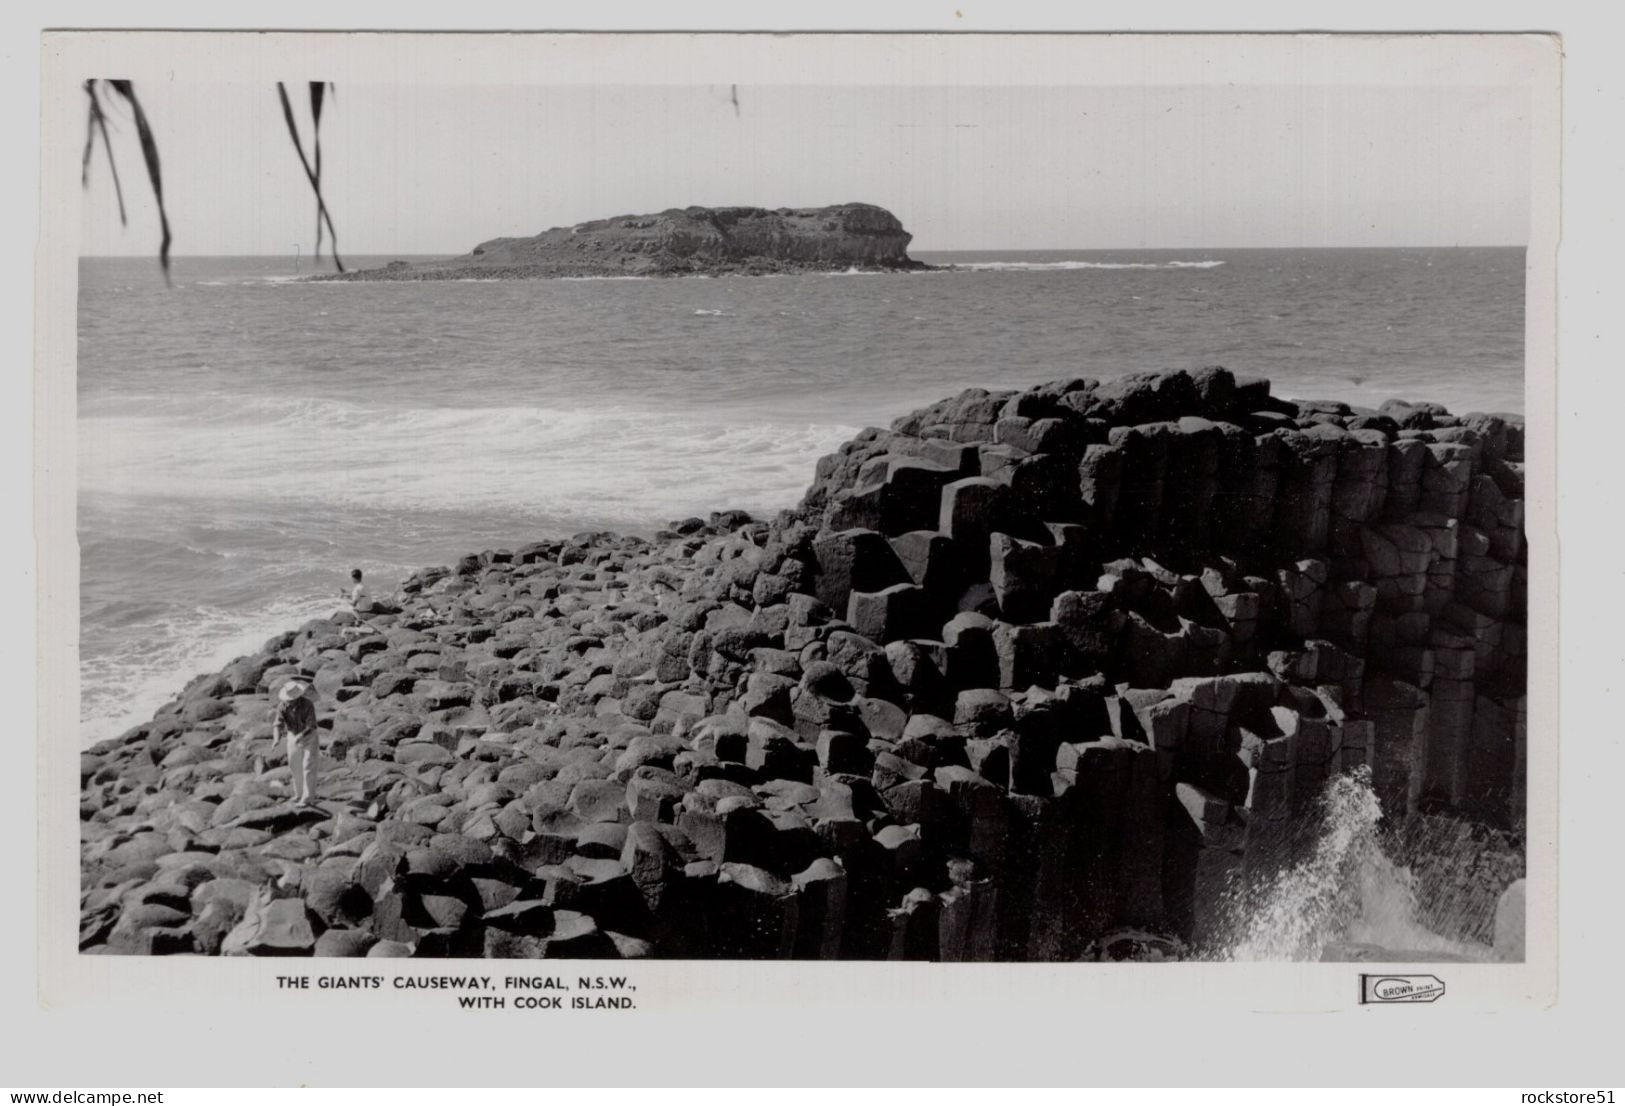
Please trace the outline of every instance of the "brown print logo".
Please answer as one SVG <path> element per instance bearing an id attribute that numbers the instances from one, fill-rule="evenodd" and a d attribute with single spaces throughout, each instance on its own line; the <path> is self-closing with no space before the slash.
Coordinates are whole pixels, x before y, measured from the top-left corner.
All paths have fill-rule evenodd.
<path id="1" fill-rule="evenodd" d="M 1445 993 L 1445 983 L 1436 976 L 1429 974 L 1362 974 L 1360 978 L 1360 1004 L 1412 1003 L 1432 1003 Z"/>

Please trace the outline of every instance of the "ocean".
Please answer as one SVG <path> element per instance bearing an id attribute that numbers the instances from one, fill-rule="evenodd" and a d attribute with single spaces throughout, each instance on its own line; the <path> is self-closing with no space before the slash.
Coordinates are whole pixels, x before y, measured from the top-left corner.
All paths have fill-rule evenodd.
<path id="1" fill-rule="evenodd" d="M 877 425 L 966 386 L 1018 387 L 1050 379 L 1213 365 L 1274 380 L 1276 394 L 1375 405 L 1390 397 L 1435 400 L 1457 411 L 1523 411 L 1523 249 L 1356 249 L 915 253 L 957 271 L 914 274 L 501 282 L 301 283 L 295 258 L 178 258 L 168 287 L 151 258 L 81 260 L 78 336 L 81 743 L 112 736 L 148 716 L 192 676 L 254 649 L 275 632 L 336 609 L 351 567 L 362 568 L 375 595 L 420 566 L 590 528 L 648 532 L 675 518 L 731 506 L 767 513 L 797 501 L 818 459 L 864 425 Z M 362 267 L 392 258 L 351 258 Z"/>

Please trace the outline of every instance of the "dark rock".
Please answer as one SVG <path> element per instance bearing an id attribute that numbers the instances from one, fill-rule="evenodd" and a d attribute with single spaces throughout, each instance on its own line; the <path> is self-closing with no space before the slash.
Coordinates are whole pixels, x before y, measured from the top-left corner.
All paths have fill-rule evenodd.
<path id="1" fill-rule="evenodd" d="M 896 584 L 909 582 L 907 574 L 884 535 L 872 529 L 848 529 L 821 537 L 813 543 L 817 598 L 833 610 L 845 611 L 852 591 L 874 592 Z"/>
<path id="2" fill-rule="evenodd" d="M 359 929 L 329 929 L 317 939 L 313 948 L 313 955 L 320 957 L 366 957 L 378 942 L 371 934 Z"/>
<path id="3" fill-rule="evenodd" d="M 257 900 L 250 903 L 242 921 L 225 938 L 221 950 L 224 955 L 278 956 L 309 956 L 314 954 L 317 931 L 313 926 L 304 902 L 298 899 L 282 899 L 269 901 Z"/>

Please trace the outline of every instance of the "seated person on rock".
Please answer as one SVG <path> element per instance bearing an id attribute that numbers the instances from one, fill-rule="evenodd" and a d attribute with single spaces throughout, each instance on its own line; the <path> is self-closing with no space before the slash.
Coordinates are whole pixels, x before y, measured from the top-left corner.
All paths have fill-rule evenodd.
<path id="1" fill-rule="evenodd" d="M 341 595 L 346 595 L 350 602 L 353 609 L 358 613 L 367 613 L 371 611 L 373 605 L 367 594 L 363 579 L 362 569 L 356 568 L 350 572 L 351 585 L 346 589 L 341 589 Z"/>
<path id="2" fill-rule="evenodd" d="M 399 613 L 399 608 L 385 601 L 370 598 L 363 582 L 363 574 L 361 569 L 355 567 L 350 574 L 351 583 L 348 589 L 341 589 L 341 595 L 346 595 L 354 612 L 358 615 L 373 614 L 392 614 Z"/>

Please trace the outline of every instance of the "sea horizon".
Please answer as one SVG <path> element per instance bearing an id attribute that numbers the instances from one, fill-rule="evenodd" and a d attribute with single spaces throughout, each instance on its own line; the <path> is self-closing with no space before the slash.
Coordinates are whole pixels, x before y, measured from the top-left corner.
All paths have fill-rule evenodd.
<path id="1" fill-rule="evenodd" d="M 1345 245 L 1241 246 L 1073 246 L 953 248 L 923 247 L 910 243 L 909 253 L 940 255 L 1010 253 L 1139 253 L 1300 251 L 1473 250 L 1528 250 L 1527 243 L 1459 244 Z M 169 260 L 278 259 L 314 256 L 301 252 L 234 253 L 200 253 L 172 252 Z M 352 255 L 360 259 L 444 260 L 466 255 L 468 249 L 459 251 L 367 252 Z M 158 260 L 149 252 L 131 251 L 117 254 L 78 254 L 78 260 Z M 321 257 L 331 257 L 325 249 Z"/>

